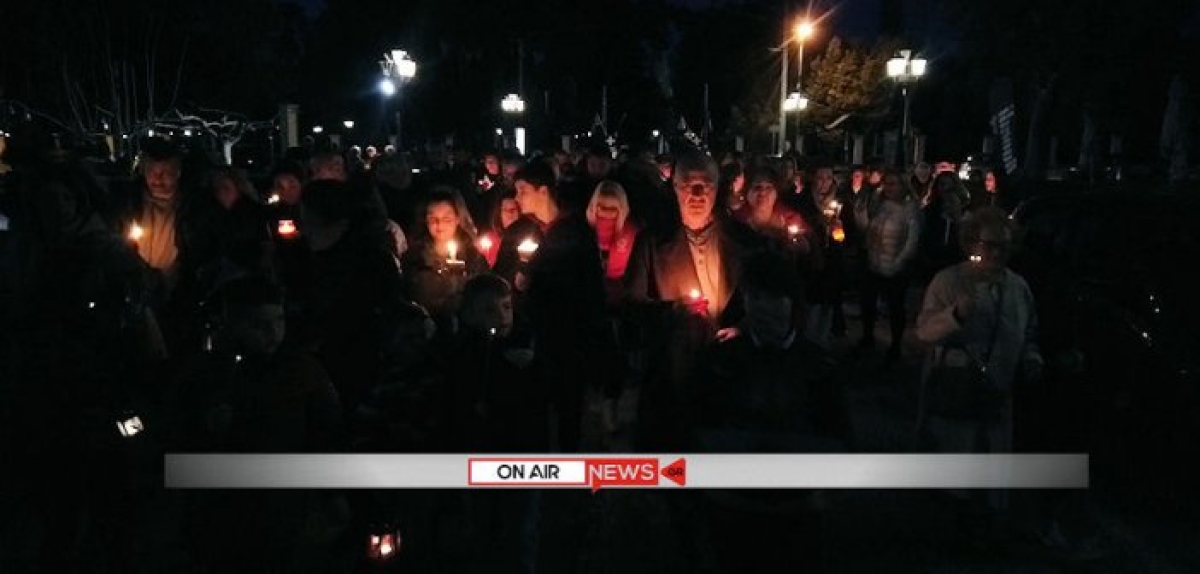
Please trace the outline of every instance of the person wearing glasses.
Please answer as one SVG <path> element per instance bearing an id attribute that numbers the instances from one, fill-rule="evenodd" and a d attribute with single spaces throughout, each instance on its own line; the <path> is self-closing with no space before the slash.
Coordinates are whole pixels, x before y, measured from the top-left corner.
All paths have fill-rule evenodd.
<path id="1" fill-rule="evenodd" d="M 1013 442 L 1013 388 L 1019 384 L 1035 384 L 1041 377 L 1043 362 L 1037 342 L 1037 317 L 1034 297 L 1026 281 L 1007 267 L 1013 237 L 1006 214 L 996 208 L 984 207 L 962 220 L 959 237 L 968 259 L 939 272 L 928 286 L 917 322 L 916 337 L 933 347 L 922 371 L 921 405 L 918 426 L 937 451 L 950 453 L 1011 452 Z M 966 491 L 957 493 L 965 516 L 990 520 L 1008 509 L 1008 495 L 1002 491 L 980 492 L 987 500 L 971 500 Z M 967 523 L 966 530 L 981 527 L 979 520 Z"/>

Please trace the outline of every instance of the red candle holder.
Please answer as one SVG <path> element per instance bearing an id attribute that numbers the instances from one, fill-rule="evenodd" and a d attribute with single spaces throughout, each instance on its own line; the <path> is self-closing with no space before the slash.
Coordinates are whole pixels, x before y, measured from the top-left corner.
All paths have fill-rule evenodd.
<path id="1" fill-rule="evenodd" d="M 703 316 L 708 314 L 708 301 L 699 289 L 692 289 L 689 293 L 686 302 L 687 308 L 691 314 Z"/>
<path id="2" fill-rule="evenodd" d="M 386 562 L 391 560 L 400 553 L 402 540 L 399 531 L 396 529 L 387 528 L 371 532 L 368 536 L 367 545 L 367 557 L 372 560 L 378 562 Z"/>
<path id="3" fill-rule="evenodd" d="M 298 229 L 294 221 L 295 220 L 285 219 L 283 220 L 279 220 L 277 224 L 277 232 L 280 237 L 287 239 L 293 238 L 298 235 Z"/>

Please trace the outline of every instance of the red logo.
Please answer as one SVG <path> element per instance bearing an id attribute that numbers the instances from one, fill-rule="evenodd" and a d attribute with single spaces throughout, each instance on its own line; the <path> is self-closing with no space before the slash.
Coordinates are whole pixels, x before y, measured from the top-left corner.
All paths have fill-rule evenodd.
<path id="1" fill-rule="evenodd" d="M 605 485 L 614 486 L 656 486 L 658 482 L 658 460 L 651 458 L 635 458 L 625 459 L 606 458 L 602 459 L 587 459 L 588 477 L 593 493 Z"/>
<path id="2" fill-rule="evenodd" d="M 686 459 L 680 458 L 662 469 L 662 476 L 680 486 L 686 486 Z"/>

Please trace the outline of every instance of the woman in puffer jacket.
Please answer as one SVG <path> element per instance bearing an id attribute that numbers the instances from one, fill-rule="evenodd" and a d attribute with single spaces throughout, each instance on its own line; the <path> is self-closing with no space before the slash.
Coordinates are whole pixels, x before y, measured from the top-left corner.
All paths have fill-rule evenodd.
<path id="1" fill-rule="evenodd" d="M 921 214 L 918 202 L 906 187 L 900 173 L 887 172 L 877 195 L 868 196 L 856 204 L 855 213 L 856 222 L 865 233 L 868 269 L 861 291 L 861 305 L 864 330 L 860 348 L 874 347 L 874 328 L 877 315 L 877 299 L 881 293 L 887 302 L 891 329 L 891 341 L 887 359 L 890 365 L 900 360 L 902 336 L 906 323 L 905 295 L 909 280 L 909 269 L 917 254 L 920 236 Z"/>

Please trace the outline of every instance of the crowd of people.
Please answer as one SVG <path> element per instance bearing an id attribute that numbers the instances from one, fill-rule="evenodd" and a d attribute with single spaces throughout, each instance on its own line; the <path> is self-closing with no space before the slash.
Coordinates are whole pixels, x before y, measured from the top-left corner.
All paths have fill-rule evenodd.
<path id="1" fill-rule="evenodd" d="M 3 245 L 3 407 L 6 447 L 35 471 L 14 480 L 35 484 L 49 475 L 88 477 L 81 489 L 43 501 L 49 515 L 67 522 L 89 512 L 119 536 L 124 498 L 91 496 L 92 489 L 123 485 L 160 452 L 586 452 L 606 449 L 582 433 L 587 402 L 601 403 L 601 438 L 618 431 L 620 397 L 636 388 L 635 446 L 641 452 L 794 452 L 847 450 L 853 441 L 845 393 L 833 383 L 833 340 L 847 335 L 847 302 L 861 308 L 861 349 L 873 348 L 881 300 L 889 325 L 887 364 L 903 360 L 908 291 L 928 285 L 915 320 L 917 339 L 933 348 L 922 375 L 930 384 L 921 419 L 936 447 L 950 452 L 1011 448 L 1011 390 L 1016 380 L 1040 374 L 1033 297 L 1022 279 L 1005 267 L 1013 239 L 1004 210 L 1012 207 L 988 171 L 987 186 L 972 195 L 951 166 L 917 165 L 911 174 L 880 166 L 854 166 L 841 175 L 831 163 L 687 151 L 671 156 L 614 154 L 606 146 L 528 157 L 504 151 L 419 167 L 394 150 L 365 156 L 321 147 L 279 165 L 259 188 L 240 170 L 202 162 L 170 141 L 146 143 L 132 178 L 101 183 L 77 158 L 33 134 L 10 141 L 0 209 L 10 222 Z M 378 518 L 355 501 L 340 511 L 322 500 L 280 499 L 238 525 L 225 524 L 219 541 L 207 527 L 237 499 L 194 501 L 185 513 L 195 556 L 286 556 L 300 564 L 307 556 L 287 549 L 327 535 L 305 528 L 313 511 L 362 523 Z M 533 491 L 502 499 L 506 559 L 528 572 L 538 495 Z M 986 393 L 963 381 L 986 372 Z M 43 533 L 42 548 L 53 546 L 54 533 Z M 252 536 L 275 528 L 288 536 Z"/>

